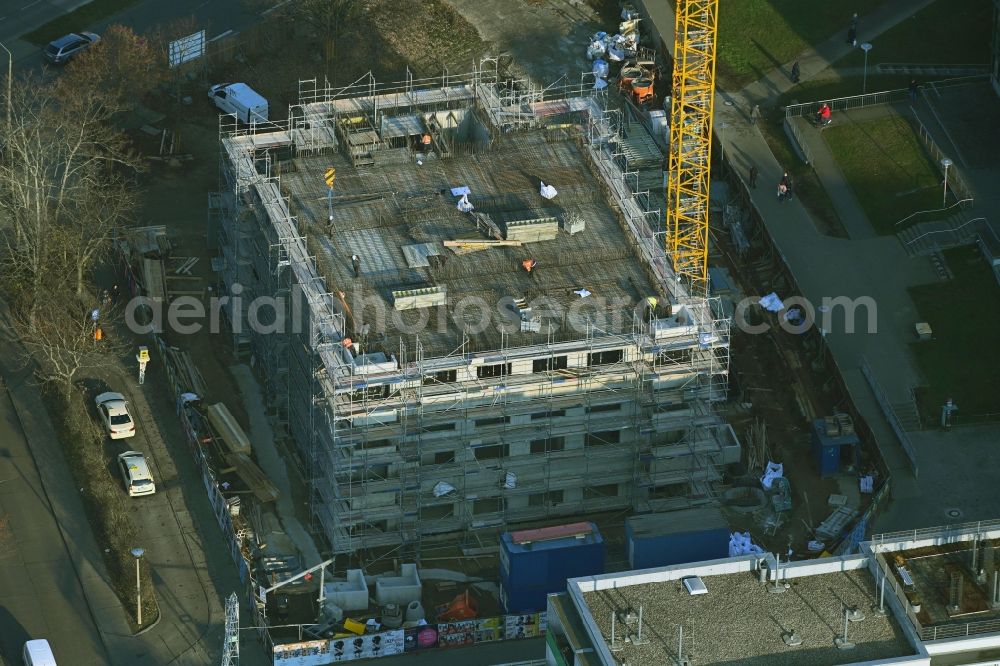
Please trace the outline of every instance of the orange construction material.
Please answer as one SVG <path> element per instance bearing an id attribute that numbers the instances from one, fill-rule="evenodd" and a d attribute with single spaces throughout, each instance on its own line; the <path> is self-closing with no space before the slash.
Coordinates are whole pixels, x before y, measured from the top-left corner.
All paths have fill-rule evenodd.
<path id="1" fill-rule="evenodd" d="M 444 609 L 437 612 L 437 620 L 447 622 L 471 619 L 478 617 L 478 604 L 474 598 L 472 598 L 468 590 L 466 590 L 454 598 Z"/>
<path id="2" fill-rule="evenodd" d="M 626 92 L 631 90 L 633 81 L 643 75 L 643 71 L 641 68 L 633 66 L 622 67 L 619 77 L 619 91 Z"/>
<path id="3" fill-rule="evenodd" d="M 632 90 L 635 100 L 640 103 L 644 103 L 652 99 L 654 95 L 654 91 L 653 80 L 648 77 L 644 76 L 636 79 L 632 83 Z"/>

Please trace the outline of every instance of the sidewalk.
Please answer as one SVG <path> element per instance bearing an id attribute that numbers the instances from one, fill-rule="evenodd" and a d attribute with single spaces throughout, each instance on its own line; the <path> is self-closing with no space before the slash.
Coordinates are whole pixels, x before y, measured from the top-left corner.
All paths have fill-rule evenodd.
<path id="1" fill-rule="evenodd" d="M 160 399 L 158 391 L 147 382 L 145 389 L 140 389 L 133 378 L 123 376 L 116 365 L 98 374 L 127 396 L 145 441 L 138 435 L 135 444 L 151 458 L 159 492 L 134 508 L 143 515 L 133 515 L 153 578 L 161 615 L 157 625 L 134 637 L 126 613 L 110 584 L 102 553 L 90 528 L 78 491 L 63 457 L 58 438 L 29 367 L 18 367 L 22 347 L 9 326 L 7 305 L 0 300 L 0 368 L 34 458 L 58 463 L 38 466 L 42 484 L 76 571 L 89 611 L 107 654 L 99 663 L 127 665 L 141 663 L 200 666 L 217 661 L 221 653 L 224 612 L 221 600 L 235 590 L 239 595 L 243 588 L 222 538 L 193 461 L 185 447 L 179 421 L 170 418 L 174 408 Z M 243 632 L 241 663 L 257 666 L 267 662 L 252 632 Z M 169 445 L 159 436 L 162 431 Z"/>
<path id="2" fill-rule="evenodd" d="M 798 199 L 779 204 L 774 189 L 787 165 L 780 166 L 757 128 L 748 124 L 748 111 L 756 102 L 766 107 L 769 100 L 793 87 L 787 75 L 790 62 L 736 93 L 717 92 L 715 130 L 727 123 L 724 150 L 736 172 L 745 178 L 750 164 L 758 166 L 760 187 L 751 191 L 751 197 L 804 296 L 817 305 L 826 297 L 872 298 L 877 306 L 876 334 L 869 334 L 864 315 L 858 316 L 855 333 L 845 333 L 843 316 L 834 321 L 826 340 L 857 408 L 868 422 L 884 458 L 894 477 L 894 496 L 899 500 L 918 492 L 908 462 L 858 366 L 865 357 L 892 403 L 908 399 L 910 388 L 921 381 L 908 348 L 917 314 L 906 288 L 937 279 L 928 261 L 908 259 L 895 237 L 876 237 L 856 200 L 832 159 L 819 158 L 816 170 L 847 226 L 851 240 L 831 238 L 818 232 L 807 210 Z M 872 39 L 928 4 L 931 0 L 892 0 L 871 15 L 860 17 L 861 39 Z M 839 30 L 831 38 L 798 56 L 802 80 L 815 76 L 852 49 Z M 652 21 L 669 21 L 669 25 L 658 25 L 660 34 L 672 34 L 673 15 L 661 7 Z M 828 157 L 825 145 L 814 148 Z"/>

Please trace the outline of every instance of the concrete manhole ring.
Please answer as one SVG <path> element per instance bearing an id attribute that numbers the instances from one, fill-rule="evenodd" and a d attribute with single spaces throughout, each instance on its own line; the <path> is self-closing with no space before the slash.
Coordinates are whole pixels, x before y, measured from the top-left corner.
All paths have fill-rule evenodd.
<path id="1" fill-rule="evenodd" d="M 960 509 L 956 508 L 952 508 L 945 511 L 946 516 L 951 519 L 957 519 L 962 517 L 963 513 Z"/>

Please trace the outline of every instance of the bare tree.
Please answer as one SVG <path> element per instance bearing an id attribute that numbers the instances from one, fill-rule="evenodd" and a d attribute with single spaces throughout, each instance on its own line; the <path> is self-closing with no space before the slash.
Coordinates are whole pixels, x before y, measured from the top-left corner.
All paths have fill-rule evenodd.
<path id="1" fill-rule="evenodd" d="M 101 97 L 84 92 L 68 98 L 60 84 L 46 85 L 27 77 L 13 87 L 11 127 L 0 129 L 5 155 L 0 164 L 0 209 L 9 218 L 11 230 L 3 236 L 5 248 L 3 259 L 9 282 L 13 279 L 29 308 L 49 286 L 46 281 L 76 274 L 74 292 L 83 292 L 84 276 L 134 201 L 123 183 L 142 166 L 137 156 L 130 151 L 126 137 L 112 124 L 114 110 Z M 81 242 L 76 246 L 64 242 L 73 237 Z"/>
<path id="2" fill-rule="evenodd" d="M 112 314 L 106 310 L 99 315 L 99 321 L 95 323 L 88 312 L 76 307 L 67 307 L 67 303 L 46 299 L 36 304 L 33 312 L 15 316 L 14 323 L 25 347 L 37 363 L 36 375 L 40 380 L 54 384 L 67 399 L 73 389 L 73 383 L 81 371 L 107 366 L 109 356 L 122 351 L 124 343 L 104 337 L 98 341 L 96 333 L 97 326 L 108 327 Z"/>
<path id="3" fill-rule="evenodd" d="M 364 11 L 363 3 L 359 0 L 298 0 L 282 5 L 277 11 L 282 19 L 294 22 L 298 26 L 305 26 L 322 45 L 327 76 L 331 75 L 331 66 L 334 61 L 339 43 L 357 29 L 358 21 Z"/>

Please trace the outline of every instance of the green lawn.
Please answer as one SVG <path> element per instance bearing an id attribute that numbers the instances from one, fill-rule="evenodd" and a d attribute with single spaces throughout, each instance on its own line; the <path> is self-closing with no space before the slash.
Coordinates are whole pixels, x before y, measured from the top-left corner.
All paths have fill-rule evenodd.
<path id="1" fill-rule="evenodd" d="M 718 87 L 723 90 L 736 90 L 763 76 L 772 69 L 792 60 L 803 51 L 832 37 L 845 38 L 852 13 L 856 11 L 863 16 L 882 4 L 885 0 L 855 0 L 851 3 L 833 2 L 816 2 L 804 3 L 800 0 L 724 0 L 719 6 L 719 37 L 717 49 Z M 863 20 L 860 27 L 863 35 L 864 27 Z"/>
<path id="2" fill-rule="evenodd" d="M 937 0 L 930 5 L 883 34 L 870 40 L 874 47 L 869 53 L 869 73 L 877 63 L 984 64 L 989 63 L 989 49 L 991 42 L 992 3 L 981 0 Z M 837 62 L 835 66 L 860 67 L 864 62 L 864 52 L 858 49 Z"/>
<path id="3" fill-rule="evenodd" d="M 929 385 L 920 397 L 923 414 L 936 419 L 940 406 L 950 396 L 959 407 L 958 416 L 968 418 L 976 415 L 1000 413 L 1000 396 L 997 372 L 1000 367 L 1000 286 L 976 247 L 947 250 L 944 254 L 955 277 L 953 281 L 920 286 L 909 290 L 922 319 L 930 324 L 934 337 L 933 341 L 914 343 L 912 349 Z"/>
<path id="4" fill-rule="evenodd" d="M 30 32 L 24 34 L 20 38 L 37 45 L 43 45 L 65 34 L 87 29 L 97 22 L 127 8 L 138 0 L 95 0 L 69 13 L 56 18 Z"/>
<path id="5" fill-rule="evenodd" d="M 845 177 L 878 233 L 883 234 L 895 233 L 894 223 L 915 212 L 941 207 L 940 175 L 907 120 L 894 115 L 860 123 L 850 123 L 843 119 L 823 131 L 824 138 Z"/>

